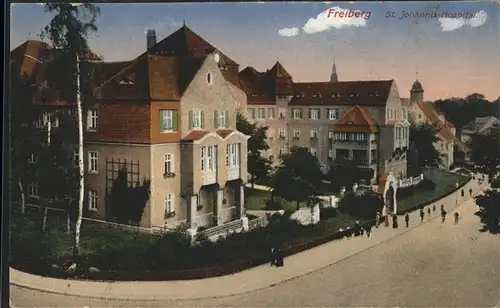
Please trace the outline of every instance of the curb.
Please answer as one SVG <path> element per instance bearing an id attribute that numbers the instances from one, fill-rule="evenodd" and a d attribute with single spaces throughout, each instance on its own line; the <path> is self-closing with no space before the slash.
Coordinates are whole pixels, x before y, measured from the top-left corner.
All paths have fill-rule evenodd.
<path id="1" fill-rule="evenodd" d="M 359 254 L 370 250 L 379 245 L 390 241 L 422 225 L 440 218 L 438 215 L 425 221 L 405 229 L 399 233 L 386 239 L 376 243 L 361 250 L 355 252 L 328 264 L 289 278 L 249 290 L 212 296 L 190 297 L 158 297 L 150 295 L 128 296 L 123 296 L 101 295 L 90 295 L 78 293 L 75 291 L 67 291 L 55 290 L 48 288 L 34 287 L 22 282 L 10 281 L 10 284 L 18 287 L 36 291 L 67 296 L 72 296 L 81 298 L 98 299 L 120 301 L 145 301 L 149 302 L 160 301 L 175 301 L 198 300 L 225 298 L 238 295 L 246 295 L 276 286 L 308 275 L 349 259 Z M 460 203 L 451 208 L 455 209 L 470 201 L 475 197 L 471 197 L 464 200 Z M 43 277 L 22 272 L 9 267 L 9 272 L 15 271 L 29 275 L 39 277 Z M 60 281 L 63 281 L 69 285 L 73 280 L 68 280 L 53 278 L 49 278 Z M 488 184 L 484 187 L 478 186 L 479 190 L 478 193 L 482 192 L 490 186 Z M 114 282 L 110 282 L 106 289 L 113 286 Z M 305 253 L 309 250 L 306 250 L 300 253 Z M 450 194 L 441 199 L 447 198 Z M 472 182 L 468 182 L 465 186 Z M 253 268 L 247 269 L 252 270 Z M 170 282 L 175 283 L 175 281 Z M 323 244 L 324 245 L 330 242 Z"/>

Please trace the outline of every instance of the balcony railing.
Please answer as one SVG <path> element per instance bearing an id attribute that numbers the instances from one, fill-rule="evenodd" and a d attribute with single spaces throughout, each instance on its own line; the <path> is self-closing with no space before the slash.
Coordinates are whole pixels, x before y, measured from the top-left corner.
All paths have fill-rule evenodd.
<path id="1" fill-rule="evenodd" d="M 217 181 L 217 176 L 216 171 L 204 171 L 206 172 L 202 172 L 202 185 L 208 185 L 215 184 Z"/>
<path id="2" fill-rule="evenodd" d="M 239 179 L 241 175 L 240 174 L 240 167 L 238 166 L 236 167 L 228 168 L 227 171 L 227 179 L 228 181 L 233 180 Z"/>
<path id="3" fill-rule="evenodd" d="M 195 217 L 195 225 L 198 227 L 203 227 L 212 225 L 214 221 L 214 215 L 213 213 L 209 213 L 207 214 L 203 214 Z"/>

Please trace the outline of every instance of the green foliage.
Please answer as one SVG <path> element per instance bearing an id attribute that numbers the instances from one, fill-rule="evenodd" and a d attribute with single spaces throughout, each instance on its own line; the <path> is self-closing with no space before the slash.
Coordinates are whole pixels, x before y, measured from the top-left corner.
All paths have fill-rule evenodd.
<path id="1" fill-rule="evenodd" d="M 384 205 L 384 203 L 381 197 L 373 193 L 363 194 L 359 195 L 355 193 L 347 192 L 339 201 L 338 208 L 341 212 L 349 214 L 354 216 L 366 218 L 374 218 L 377 212 L 381 212 Z"/>
<path id="2" fill-rule="evenodd" d="M 117 223 L 123 224 L 132 222 L 134 224 L 138 225 L 141 219 L 145 206 L 149 199 L 150 195 L 150 181 L 145 179 L 142 184 L 136 182 L 134 186 L 128 182 L 128 172 L 125 164 L 119 171 L 117 177 L 113 182 L 110 194 L 108 198 L 108 203 L 112 216 L 116 219 Z"/>
<path id="3" fill-rule="evenodd" d="M 398 187 L 397 194 L 397 198 L 404 198 L 420 192 L 428 190 L 432 191 L 436 189 L 436 185 L 432 180 L 424 178 L 421 182 L 416 185 L 407 187 L 399 188 Z"/>
<path id="4" fill-rule="evenodd" d="M 435 129 L 430 125 L 425 124 L 416 126 L 412 125 L 410 129 L 410 148 L 413 147 L 417 156 L 415 161 L 417 162 L 419 168 L 417 169 L 421 170 L 425 167 L 431 167 L 438 166 L 441 162 L 440 154 L 435 148 L 433 144 L 435 142 L 438 140 Z"/>
<path id="5" fill-rule="evenodd" d="M 500 230 L 499 226 L 500 220 L 500 192 L 495 189 L 489 189 L 482 194 L 475 197 L 475 201 L 479 208 L 479 212 L 477 214 L 480 218 L 485 230 L 489 230 L 491 233 L 498 234 Z"/>
<path id="6" fill-rule="evenodd" d="M 308 202 L 319 193 L 318 189 L 324 176 L 322 172 L 317 158 L 312 155 L 307 148 L 293 147 L 291 152 L 282 156 L 280 165 L 275 172 L 271 181 L 270 185 L 273 189 L 272 196 L 277 196 L 289 201 L 295 201 L 299 207 L 300 202 Z"/>
<path id="7" fill-rule="evenodd" d="M 236 127 L 238 131 L 250 137 L 248 141 L 248 157 L 247 164 L 248 172 L 251 176 L 251 184 L 261 179 L 266 179 L 270 172 L 271 168 L 271 161 L 261 156 L 261 153 L 269 149 L 267 142 L 267 135 L 268 127 L 259 126 L 256 124 L 249 122 L 242 114 L 238 113 Z"/>
<path id="8" fill-rule="evenodd" d="M 480 134 L 472 136 L 471 148 L 472 152 L 471 159 L 475 166 L 480 169 L 485 173 L 492 175 L 496 172 L 496 167 L 500 162 L 500 142 L 496 136 L 492 135 L 482 135 Z"/>
<path id="9" fill-rule="evenodd" d="M 370 184 L 373 176 L 373 169 L 369 168 L 364 168 L 358 167 L 356 163 L 352 160 L 348 160 L 341 158 L 339 158 L 334 161 L 334 163 L 327 176 L 331 183 L 333 190 L 339 191 L 340 187 L 344 186 L 347 188 L 352 187 L 353 183 L 358 183 L 363 180 L 366 184 Z"/>
<path id="10" fill-rule="evenodd" d="M 411 143 L 410 144 L 407 154 L 407 175 L 411 177 L 417 176 L 422 173 L 420 172 L 422 171 L 418 161 L 419 157 L 419 154 L 415 144 Z"/>

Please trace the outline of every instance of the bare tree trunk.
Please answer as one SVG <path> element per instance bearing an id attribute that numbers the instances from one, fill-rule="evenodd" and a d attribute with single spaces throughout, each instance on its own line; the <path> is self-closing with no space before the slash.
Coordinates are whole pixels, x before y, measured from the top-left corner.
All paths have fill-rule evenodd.
<path id="1" fill-rule="evenodd" d="M 83 155 L 84 157 L 83 148 L 83 122 L 82 105 L 80 91 L 80 60 L 78 54 L 76 56 L 77 64 L 77 68 L 76 81 L 77 89 L 76 98 L 78 118 L 78 129 L 79 137 L 78 141 L 79 175 L 79 195 L 77 216 L 75 226 L 74 250 L 73 253 L 75 258 L 79 256 L 80 252 L 80 230 L 82 221 L 82 217 L 84 197 L 84 166 Z"/>
<path id="2" fill-rule="evenodd" d="M 68 211 L 67 214 L 67 234 L 70 235 L 71 227 L 70 217 L 70 213 Z"/>
<path id="3" fill-rule="evenodd" d="M 20 190 L 21 202 L 21 213 L 24 214 L 25 214 L 25 194 L 24 192 L 22 183 L 20 177 L 18 180 L 18 185 Z"/>
<path id="4" fill-rule="evenodd" d="M 43 214 L 42 227 L 42 231 L 46 231 L 47 217 L 48 212 L 48 208 L 46 206 L 43 210 Z"/>
<path id="5" fill-rule="evenodd" d="M 51 116 L 52 115 L 48 114 L 47 119 L 47 144 L 50 145 L 51 141 Z"/>

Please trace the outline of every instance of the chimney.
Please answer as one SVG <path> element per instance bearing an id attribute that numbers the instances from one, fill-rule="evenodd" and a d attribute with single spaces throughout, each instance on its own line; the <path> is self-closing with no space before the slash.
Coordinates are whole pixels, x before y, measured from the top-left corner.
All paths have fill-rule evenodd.
<path id="1" fill-rule="evenodd" d="M 148 29 L 147 32 L 147 49 L 149 49 L 155 45 L 156 43 L 156 34 L 154 29 Z"/>

